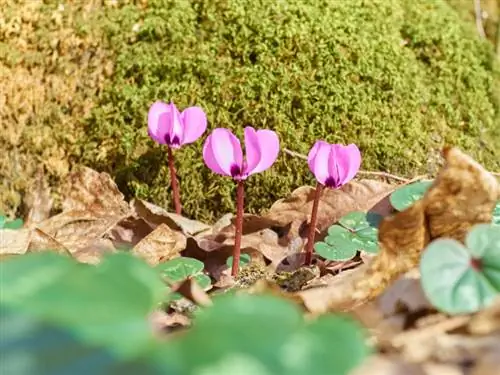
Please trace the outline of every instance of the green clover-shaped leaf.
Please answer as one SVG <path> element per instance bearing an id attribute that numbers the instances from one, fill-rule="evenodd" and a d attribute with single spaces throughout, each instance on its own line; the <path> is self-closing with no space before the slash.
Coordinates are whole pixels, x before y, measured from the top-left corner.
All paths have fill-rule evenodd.
<path id="1" fill-rule="evenodd" d="M 251 256 L 248 254 L 244 253 L 240 255 L 239 265 L 239 269 L 240 268 L 247 266 L 251 261 Z M 229 256 L 226 261 L 226 265 L 229 267 L 232 267 L 233 257 L 234 256 Z"/>
<path id="2" fill-rule="evenodd" d="M 324 242 L 317 242 L 314 247 L 317 253 L 327 259 L 340 261 L 352 259 L 360 249 L 372 253 L 377 253 L 379 249 L 378 242 L 378 226 L 382 218 L 380 215 L 373 213 L 355 212 L 351 212 L 340 219 L 338 224 L 331 226 L 328 230 L 328 234 Z"/>
<path id="3" fill-rule="evenodd" d="M 478 310 L 490 304 L 494 298 L 500 295 L 500 232 L 497 226 L 489 224 L 480 224 L 473 227 L 466 237 L 465 246 L 456 240 L 443 238 L 434 241 L 428 245 L 422 256 L 420 267 L 422 278 L 422 286 L 427 296 L 436 308 L 451 314 L 470 313 Z"/>
<path id="4" fill-rule="evenodd" d="M 500 226 L 500 201 L 498 201 L 494 209 L 493 214 L 492 223 Z"/>
<path id="5" fill-rule="evenodd" d="M 395 209 L 399 211 L 403 211 L 414 203 L 422 198 L 431 185 L 432 185 L 433 181 L 420 181 L 402 187 L 396 190 L 391 194 L 390 199 L 391 204 Z"/>
<path id="6" fill-rule="evenodd" d="M 211 289 L 211 280 L 209 276 L 203 273 L 204 265 L 202 262 L 196 259 L 187 257 L 179 257 L 157 265 L 156 268 L 165 279 L 171 284 L 179 283 L 189 278 L 193 278 L 202 289 L 207 290 Z M 183 297 L 179 294 L 174 292 L 171 296 L 171 300 L 178 300 Z"/>

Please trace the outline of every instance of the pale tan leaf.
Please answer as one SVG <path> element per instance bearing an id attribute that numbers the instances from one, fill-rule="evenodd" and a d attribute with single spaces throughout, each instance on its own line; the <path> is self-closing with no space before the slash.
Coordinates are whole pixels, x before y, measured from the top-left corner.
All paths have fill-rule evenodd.
<path id="1" fill-rule="evenodd" d="M 29 247 L 31 236 L 31 231 L 25 227 L 24 228 L 15 230 L 11 229 L 0 229 L 0 255 L 21 255 L 26 253 Z"/>
<path id="2" fill-rule="evenodd" d="M 49 235 L 37 228 L 33 228 L 31 232 L 31 238 L 28 250 L 31 253 L 49 251 L 55 252 L 60 254 L 71 255 L 70 251 L 62 244 Z"/>
<path id="3" fill-rule="evenodd" d="M 59 242 L 72 253 L 74 253 L 84 248 L 86 248 L 104 235 L 119 222 L 124 218 L 113 213 L 109 214 L 100 212 L 80 211 L 68 211 L 52 217 L 37 225 L 39 229 Z"/>
<path id="4" fill-rule="evenodd" d="M 36 179 L 28 192 L 25 199 L 25 204 L 28 209 L 28 213 L 25 219 L 25 227 L 31 227 L 35 224 L 47 219 L 52 208 L 53 201 L 51 197 L 51 190 L 44 178 L 43 168 L 40 168 L 37 172 Z"/>
<path id="5" fill-rule="evenodd" d="M 205 232 L 211 229 L 211 226 L 195 220 L 188 219 L 184 217 L 167 211 L 160 207 L 148 202 L 139 199 L 135 199 L 130 202 L 130 206 L 136 216 L 143 219 L 153 227 L 163 224 L 168 225 L 171 229 L 180 231 L 188 236 L 193 236 L 202 232 Z"/>
<path id="6" fill-rule="evenodd" d="M 186 248 L 186 237 L 180 232 L 172 230 L 165 224 L 160 224 L 157 228 L 144 238 L 133 248 L 132 253 L 137 256 L 145 260 L 149 264 L 153 266 L 172 259 L 178 257 L 180 252 Z"/>
<path id="7" fill-rule="evenodd" d="M 107 214 L 124 215 L 129 211 L 129 207 L 122 194 L 109 174 L 105 173 L 100 173 L 88 167 L 79 167 L 77 170 L 69 174 L 65 188 L 63 206 L 63 211 L 98 211 L 107 212 Z"/>

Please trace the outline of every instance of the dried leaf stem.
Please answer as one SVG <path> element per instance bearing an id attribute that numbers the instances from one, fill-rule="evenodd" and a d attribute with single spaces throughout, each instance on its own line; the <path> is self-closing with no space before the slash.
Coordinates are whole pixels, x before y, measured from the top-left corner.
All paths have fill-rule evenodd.
<path id="1" fill-rule="evenodd" d="M 175 166 L 175 161 L 172 149 L 167 146 L 168 158 L 168 163 L 170 174 L 172 191 L 175 213 L 181 215 L 182 210 L 181 206 L 180 197 L 179 187 L 177 179 L 176 171 Z"/>
<path id="2" fill-rule="evenodd" d="M 240 253 L 241 247 L 242 229 L 243 225 L 244 191 L 244 185 L 243 181 L 239 180 L 237 182 L 237 209 L 235 225 L 235 238 L 234 243 L 233 258 L 231 275 L 234 277 L 238 275 L 239 269 Z"/>
<path id="3" fill-rule="evenodd" d="M 308 239 L 306 247 L 305 262 L 306 265 L 310 265 L 312 261 L 313 248 L 315 235 L 316 231 L 317 215 L 321 194 L 324 186 L 317 182 L 311 215 L 309 227 Z"/>

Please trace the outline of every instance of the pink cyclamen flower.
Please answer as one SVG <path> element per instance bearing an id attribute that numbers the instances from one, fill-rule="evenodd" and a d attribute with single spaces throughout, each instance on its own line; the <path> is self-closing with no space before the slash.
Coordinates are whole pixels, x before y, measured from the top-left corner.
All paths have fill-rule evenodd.
<path id="1" fill-rule="evenodd" d="M 360 151 L 355 144 L 350 144 L 346 146 L 338 144 L 332 144 L 322 141 L 317 141 L 311 149 L 308 156 L 308 161 L 309 167 L 319 183 L 327 187 L 336 189 L 353 179 L 359 170 L 361 163 L 361 156 Z"/>
<path id="2" fill-rule="evenodd" d="M 205 131 L 207 127 L 207 120 L 206 115 L 200 107 L 193 106 L 185 109 L 181 114 L 173 102 L 167 104 L 157 100 L 150 108 L 148 114 L 148 134 L 153 140 L 161 144 L 165 144 L 174 149 L 180 148 L 182 145 L 195 142 Z"/>
<path id="3" fill-rule="evenodd" d="M 252 127 L 246 127 L 244 130 L 244 139 L 246 154 L 245 160 L 239 139 L 230 130 L 223 128 L 216 128 L 206 139 L 203 149 L 203 157 L 206 165 L 214 172 L 221 175 L 229 176 L 236 180 L 245 180 L 249 175 L 261 172 L 271 167 L 276 160 L 279 152 L 279 140 L 277 135 L 274 131 L 268 130 L 256 130 Z"/>

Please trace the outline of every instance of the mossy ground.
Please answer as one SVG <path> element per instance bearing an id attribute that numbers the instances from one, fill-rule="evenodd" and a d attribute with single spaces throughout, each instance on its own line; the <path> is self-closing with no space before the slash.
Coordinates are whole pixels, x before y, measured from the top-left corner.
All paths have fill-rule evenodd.
<path id="1" fill-rule="evenodd" d="M 6 15 L 0 25 L 4 42 L 0 44 L 3 99 L 1 111 L 4 156 L 0 161 L 2 180 L 0 210 L 11 212 L 17 209 L 36 167 L 42 164 L 56 185 L 74 163 L 82 163 L 111 173 L 125 193 L 168 205 L 170 198 L 165 153 L 146 136 L 147 109 L 155 99 L 174 100 L 181 108 L 195 103 L 206 109 L 211 127 L 231 127 L 240 136 L 245 125 L 276 129 L 284 146 L 304 154 L 318 137 L 331 142 L 356 142 L 364 153 L 363 169 L 383 170 L 404 175 L 414 175 L 430 170 L 436 154 L 444 142 L 459 145 L 489 168 L 500 171 L 499 69 L 490 45 L 477 37 L 474 24 L 465 20 L 446 2 L 438 0 L 311 1 L 179 0 L 119 1 L 92 1 L 83 6 L 68 4 L 62 9 L 57 2 L 33 2 L 21 7 L 13 1 L 0 1 Z M 232 182 L 210 172 L 202 163 L 201 141 L 176 153 L 186 215 L 208 221 L 234 209 Z M 304 162 L 282 154 L 272 170 L 247 180 L 247 210 L 254 213 L 303 184 L 313 183 Z"/>

